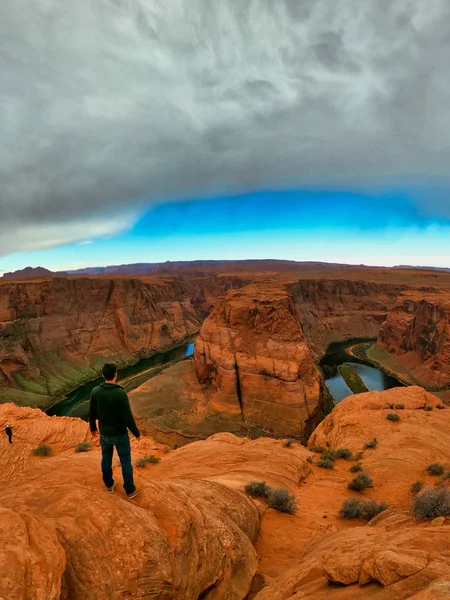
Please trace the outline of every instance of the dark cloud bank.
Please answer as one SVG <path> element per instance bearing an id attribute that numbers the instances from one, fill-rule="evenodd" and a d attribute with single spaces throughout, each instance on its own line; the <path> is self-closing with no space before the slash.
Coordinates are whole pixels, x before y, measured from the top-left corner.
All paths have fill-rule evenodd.
<path id="1" fill-rule="evenodd" d="M 439 188 L 439 194 L 427 194 L 424 211 L 450 214 L 448 180 L 450 160 L 450 1 L 442 0 L 193 0 L 18 0 L 0 2 L 0 254 L 114 233 L 132 222 L 143 206 L 163 200 L 294 186 L 312 186 L 358 188 L 408 184 Z"/>

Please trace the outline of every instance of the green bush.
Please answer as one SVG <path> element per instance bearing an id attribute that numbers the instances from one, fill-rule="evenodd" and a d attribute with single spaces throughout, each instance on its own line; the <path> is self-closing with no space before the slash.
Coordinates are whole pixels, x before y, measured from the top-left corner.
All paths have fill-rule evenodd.
<path id="1" fill-rule="evenodd" d="M 345 448 L 340 448 L 335 451 L 335 455 L 337 459 L 341 459 L 350 460 L 353 458 L 352 453 L 349 449 Z"/>
<path id="2" fill-rule="evenodd" d="M 334 462 L 328 458 L 321 458 L 316 462 L 317 466 L 328 469 L 333 469 L 334 467 Z"/>
<path id="3" fill-rule="evenodd" d="M 366 473 L 359 473 L 348 485 L 348 489 L 359 492 L 364 490 L 373 486 L 373 481 L 371 477 Z"/>
<path id="4" fill-rule="evenodd" d="M 79 453 L 86 452 L 87 452 L 92 449 L 92 443 L 90 442 L 80 442 L 82 443 L 78 443 L 75 448 L 75 452 Z"/>
<path id="5" fill-rule="evenodd" d="M 398 405 L 394 405 L 396 406 L 391 408 L 394 408 L 398 410 L 404 410 L 405 407 L 404 404 L 396 404 Z"/>
<path id="6" fill-rule="evenodd" d="M 421 493 L 413 498 L 412 506 L 415 517 L 420 520 L 432 519 L 441 516 L 450 516 L 450 490 L 446 487 L 428 487 Z"/>
<path id="7" fill-rule="evenodd" d="M 339 515 L 341 518 L 350 519 L 360 519 L 368 521 L 387 509 L 386 503 L 382 502 L 379 504 L 374 500 L 362 500 L 354 498 L 345 500 L 340 510 Z"/>
<path id="8" fill-rule="evenodd" d="M 349 470 L 350 472 L 354 473 L 363 471 L 363 466 L 359 463 L 355 463 L 357 464 L 352 465 Z"/>
<path id="9" fill-rule="evenodd" d="M 317 446 L 312 446 L 308 449 L 312 452 L 315 453 L 323 453 L 325 449 L 323 447 Z"/>
<path id="10" fill-rule="evenodd" d="M 268 497 L 268 506 L 280 512 L 291 514 L 295 514 L 297 511 L 297 505 L 296 500 L 294 495 L 290 495 L 288 490 L 283 488 L 270 490 Z"/>
<path id="11" fill-rule="evenodd" d="M 139 468 L 145 468 L 148 463 L 154 464 L 158 464 L 162 460 L 157 457 L 153 455 L 149 455 L 151 456 L 146 456 L 138 459 L 135 463 L 135 466 Z"/>
<path id="12" fill-rule="evenodd" d="M 364 449 L 371 449 L 376 447 L 378 443 L 376 438 L 373 439 L 365 444 L 364 447 Z"/>
<path id="13" fill-rule="evenodd" d="M 47 456 L 51 454 L 52 452 L 52 448 L 50 445 L 46 444 L 42 444 L 32 449 L 32 451 L 34 455 L 39 456 Z"/>
<path id="14" fill-rule="evenodd" d="M 272 490 L 264 481 L 255 481 L 248 483 L 245 487 L 245 492 L 252 497 L 257 498 L 267 498 Z"/>
<path id="15" fill-rule="evenodd" d="M 386 415 L 386 419 L 393 422 L 397 422 L 400 420 L 400 416 L 395 413 L 389 413 Z"/>
<path id="16" fill-rule="evenodd" d="M 414 495 L 418 494 L 423 488 L 424 487 L 424 483 L 421 481 L 415 481 L 411 486 L 411 493 Z"/>
<path id="17" fill-rule="evenodd" d="M 313 464 L 314 461 L 312 456 L 308 456 L 307 458 L 307 462 L 311 464 Z"/>
<path id="18" fill-rule="evenodd" d="M 446 408 L 445 405 L 439 404 L 436 407 L 437 409 L 442 410 Z"/>
<path id="19" fill-rule="evenodd" d="M 433 406 L 429 405 L 426 405 L 424 409 L 426 411 L 431 411 L 433 410 Z"/>
<path id="20" fill-rule="evenodd" d="M 355 456 L 355 460 L 359 460 L 363 459 L 364 455 L 364 452 L 362 451 L 360 452 Z"/>
<path id="21" fill-rule="evenodd" d="M 291 448 L 293 446 L 294 442 L 293 438 L 288 440 L 286 440 L 283 442 L 283 446 L 286 448 Z"/>
<path id="22" fill-rule="evenodd" d="M 436 476 L 440 476 L 444 474 L 445 470 L 444 466 L 442 464 L 438 463 L 432 463 L 426 468 L 426 472 L 430 475 Z"/>
<path id="23" fill-rule="evenodd" d="M 334 462 L 336 459 L 336 452 L 332 450 L 324 450 L 323 454 L 322 452 L 321 458 L 326 460 L 330 460 Z"/>

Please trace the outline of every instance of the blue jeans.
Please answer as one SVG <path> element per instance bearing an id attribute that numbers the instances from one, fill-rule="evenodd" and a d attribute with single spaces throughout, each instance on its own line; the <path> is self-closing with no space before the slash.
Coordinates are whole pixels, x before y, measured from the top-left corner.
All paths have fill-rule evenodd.
<path id="1" fill-rule="evenodd" d="M 112 467 L 112 463 L 114 448 L 116 448 L 121 464 L 124 483 L 124 489 L 127 494 L 135 491 L 135 485 L 133 479 L 133 471 L 131 459 L 131 451 L 130 442 L 128 434 L 113 437 L 109 436 L 100 436 L 100 443 L 102 451 L 102 459 L 101 464 L 103 480 L 106 487 L 111 487 L 114 483 Z"/>

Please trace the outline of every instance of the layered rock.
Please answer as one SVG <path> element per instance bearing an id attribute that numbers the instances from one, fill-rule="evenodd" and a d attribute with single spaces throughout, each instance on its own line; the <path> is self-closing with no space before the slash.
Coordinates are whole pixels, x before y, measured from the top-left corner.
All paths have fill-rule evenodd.
<path id="1" fill-rule="evenodd" d="M 66 389 L 72 388 L 84 380 L 94 377 L 105 360 L 113 360 L 121 364 L 134 362 L 161 349 L 175 345 L 198 330 L 199 322 L 186 290 L 180 282 L 148 281 L 136 279 L 118 279 L 60 278 L 56 277 L 48 280 L 0 284 L 0 382 L 3 388 L 2 399 L 38 406 L 47 406 Z"/>
<path id="2" fill-rule="evenodd" d="M 109 600 L 151 598 L 162 600 L 196 600 L 201 597 L 243 600 L 249 593 L 257 567 L 257 557 L 253 544 L 258 534 L 260 515 L 256 505 L 241 491 L 245 482 L 265 477 L 292 487 L 310 471 L 305 461 L 306 449 L 292 452 L 273 440 L 247 441 L 226 433 L 168 455 L 148 437 L 133 445 L 134 457 L 155 453 L 163 458 L 162 463 L 137 472 L 135 477 L 145 483 L 145 490 L 135 501 L 128 500 L 119 487 L 115 494 L 108 494 L 100 479 L 100 449 L 96 446 L 88 453 L 74 454 L 75 443 L 85 440 L 89 426 L 81 420 L 46 416 L 36 409 L 22 409 L 6 403 L 0 407 L 0 429 L 8 420 L 17 436 L 12 446 L 0 437 L 0 469 L 3 474 L 7 465 L 15 464 L 16 468 L 0 481 L 0 530 L 2 537 L 0 548 L 0 597 L 15 600 L 41 599 L 50 600 Z M 36 441 L 53 444 L 52 456 L 36 458 L 30 452 Z M 114 464 L 115 478 L 120 482 L 120 469 Z M 67 439 L 60 438 L 64 426 L 67 430 Z"/>
<path id="3" fill-rule="evenodd" d="M 250 425 L 259 425 L 276 433 L 300 436 L 317 424 L 322 416 L 323 402 L 323 378 L 315 363 L 314 358 L 299 321 L 291 298 L 283 286 L 266 282 L 261 282 L 226 294 L 203 324 L 195 346 L 195 369 L 200 382 L 207 385 L 208 403 L 208 412 L 221 414 L 231 420 L 241 420 Z"/>
<path id="4" fill-rule="evenodd" d="M 375 353 L 375 357 L 389 368 L 402 374 L 403 378 L 418 382 L 431 388 L 440 388 L 450 386 L 450 294 L 443 292 L 435 292 L 411 291 L 400 294 L 381 328 L 377 343 L 378 348 L 387 351 L 384 355 L 380 352 Z"/>
<path id="5" fill-rule="evenodd" d="M 312 279 L 301 279 L 294 283 L 287 284 L 287 289 L 294 302 L 298 316 L 305 334 L 313 350 L 318 357 L 324 354 L 327 347 L 331 342 L 342 341 L 354 338 L 377 338 L 381 325 L 394 305 L 397 296 L 407 286 L 391 283 L 366 280 L 338 279 Z"/>

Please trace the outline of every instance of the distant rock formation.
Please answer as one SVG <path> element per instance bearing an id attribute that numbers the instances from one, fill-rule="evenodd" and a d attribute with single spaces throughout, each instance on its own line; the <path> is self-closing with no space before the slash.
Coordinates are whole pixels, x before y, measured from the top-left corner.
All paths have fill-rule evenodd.
<path id="1" fill-rule="evenodd" d="M 8 280 L 23 280 L 27 279 L 47 277 L 54 276 L 55 273 L 45 268 L 41 267 L 26 267 L 26 268 L 12 272 L 8 272 L 4 273 L 1 279 Z"/>
<path id="2" fill-rule="evenodd" d="M 450 294 L 446 292 L 416 291 L 409 291 L 399 295 L 393 308 L 389 313 L 381 328 L 377 343 L 378 347 L 385 350 L 390 354 L 385 357 L 379 356 L 387 361 L 387 366 L 394 370 L 402 370 L 404 378 L 408 378 L 421 384 L 433 388 L 445 387 L 450 385 Z"/>

